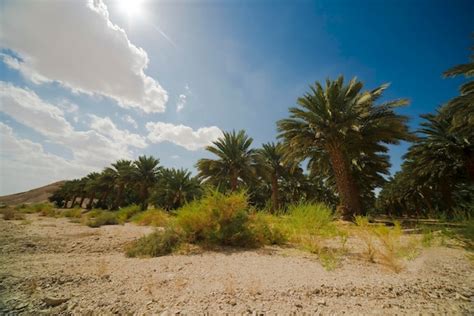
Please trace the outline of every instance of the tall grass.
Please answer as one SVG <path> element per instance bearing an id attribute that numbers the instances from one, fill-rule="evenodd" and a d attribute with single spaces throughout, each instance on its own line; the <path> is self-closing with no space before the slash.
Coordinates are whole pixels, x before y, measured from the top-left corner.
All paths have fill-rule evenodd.
<path id="1" fill-rule="evenodd" d="M 129 220 L 141 226 L 146 226 L 165 227 L 169 223 L 170 219 L 170 215 L 162 210 L 156 209 L 151 209 L 146 211 L 137 213 Z"/>
<path id="2" fill-rule="evenodd" d="M 141 207 L 135 204 L 133 204 L 128 206 L 120 208 L 120 210 L 116 212 L 116 217 L 118 222 L 122 224 L 126 222 L 130 219 L 135 215 L 141 212 Z"/>

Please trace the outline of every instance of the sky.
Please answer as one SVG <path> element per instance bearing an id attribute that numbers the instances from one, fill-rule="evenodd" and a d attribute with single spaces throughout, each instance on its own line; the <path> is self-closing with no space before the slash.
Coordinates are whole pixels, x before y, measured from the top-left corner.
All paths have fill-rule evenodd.
<path id="1" fill-rule="evenodd" d="M 456 95 L 463 79 L 442 79 L 442 72 L 455 65 L 468 61 L 474 28 L 474 1 L 401 0 L 267 1 L 131 0 L 59 1 L 0 1 L 0 195 L 24 191 L 56 181 L 81 177 L 92 171 L 97 171 L 119 159 L 134 159 L 140 155 L 154 155 L 164 167 L 184 167 L 194 172 L 197 159 L 211 156 L 203 149 L 226 131 L 244 129 L 254 140 L 254 147 L 277 139 L 276 121 L 288 116 L 288 110 L 313 82 L 344 75 L 348 79 L 357 76 L 370 90 L 384 83 L 392 83 L 383 99 L 409 98 L 411 105 L 398 111 L 410 117 L 410 128 L 415 131 L 420 122 L 419 115 L 430 112 Z M 393 172 L 397 171 L 409 144 L 389 147 Z"/>

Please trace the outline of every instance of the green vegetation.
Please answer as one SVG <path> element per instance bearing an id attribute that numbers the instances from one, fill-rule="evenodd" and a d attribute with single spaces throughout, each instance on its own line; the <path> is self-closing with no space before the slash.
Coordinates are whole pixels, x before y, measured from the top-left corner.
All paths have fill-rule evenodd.
<path id="1" fill-rule="evenodd" d="M 170 219 L 170 215 L 161 210 L 155 209 L 152 209 L 145 211 L 137 214 L 131 218 L 131 221 L 139 225 L 146 226 L 148 226 L 165 227 Z"/>
<path id="2" fill-rule="evenodd" d="M 403 267 L 402 260 L 415 258 L 421 246 L 430 247 L 436 240 L 445 245 L 454 239 L 472 250 L 474 234 L 473 222 L 474 210 L 474 116 L 473 81 L 466 82 L 460 89 L 460 95 L 441 107 L 436 113 L 424 115 L 420 130 L 414 133 L 408 130 L 408 118 L 396 113 L 399 107 L 409 104 L 405 99 L 380 102 L 388 84 L 364 91 L 364 84 L 355 78 L 347 82 L 341 76 L 335 80 L 314 83 L 289 111 L 290 116 L 277 122 L 279 142 L 266 143 L 260 148 L 253 147 L 253 139 L 243 130 L 226 131 L 206 149 L 212 157 L 198 160 L 196 167 L 199 175 L 194 176 L 187 170 L 161 167 L 157 158 L 142 155 L 136 160 L 118 160 L 99 173 L 92 172 L 84 178 L 67 181 L 50 199 L 58 207 L 69 209 L 61 214 L 48 204 L 18 206 L 17 210 L 25 213 L 36 212 L 48 216 L 66 216 L 83 222 L 92 227 L 130 222 L 164 228 L 133 243 L 127 251 L 128 256 L 157 256 L 181 249 L 187 245 L 217 248 L 223 246 L 242 247 L 256 247 L 273 244 L 288 244 L 315 254 L 327 270 L 336 268 L 346 251 L 349 237 L 364 244 L 364 255 L 369 262 L 384 264 L 397 273 Z M 441 228 L 436 232 L 425 229 L 420 240 L 403 235 L 401 226 L 393 217 L 407 222 L 410 217 L 427 217 L 460 222 L 458 227 Z M 396 144 L 402 141 L 412 142 L 401 168 L 393 177 L 388 177 L 390 165 L 387 153 L 389 144 Z M 447 77 L 461 75 L 472 78 L 473 61 L 468 64 L 458 66 L 445 73 Z M 368 215 L 388 215 L 394 227 L 369 222 Z M 327 240 L 340 240 L 340 247 L 336 247 Z M 341 217 L 354 223 L 334 221 Z M 95 209 L 83 214 L 80 208 Z"/>
<path id="3" fill-rule="evenodd" d="M 143 237 L 132 243 L 127 247 L 126 251 L 126 255 L 130 257 L 154 257 L 166 255 L 176 250 L 182 241 L 182 236 L 176 231 L 170 228 L 166 228 L 163 232 L 157 231 L 149 235 Z"/>
<path id="4" fill-rule="evenodd" d="M 85 224 L 90 227 L 96 228 L 105 225 L 114 225 L 119 224 L 119 221 L 116 213 L 108 211 L 96 210 L 94 210 L 87 214 L 85 221 Z"/>

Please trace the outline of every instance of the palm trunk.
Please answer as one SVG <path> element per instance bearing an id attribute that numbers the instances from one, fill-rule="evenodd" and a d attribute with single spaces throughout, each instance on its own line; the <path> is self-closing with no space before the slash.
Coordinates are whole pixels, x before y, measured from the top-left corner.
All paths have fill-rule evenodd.
<path id="1" fill-rule="evenodd" d="M 105 207 L 103 207 L 109 194 L 109 190 L 106 190 L 102 195 L 99 200 L 97 204 L 99 206 L 103 209 Z"/>
<path id="2" fill-rule="evenodd" d="M 144 184 L 140 189 L 140 195 L 142 200 L 141 207 L 142 212 L 148 208 L 148 189 Z"/>
<path id="3" fill-rule="evenodd" d="M 82 198 L 81 196 L 79 207 L 82 208 L 83 203 L 85 199 L 86 195 L 84 195 L 86 194 L 82 195 Z"/>
<path id="4" fill-rule="evenodd" d="M 273 212 L 277 211 L 279 208 L 279 197 L 278 178 L 276 173 L 272 175 L 272 196 Z"/>
<path id="5" fill-rule="evenodd" d="M 90 197 L 89 200 L 90 198 L 88 205 L 87 204 L 87 209 L 90 209 L 88 210 L 92 209 L 93 205 L 93 202 L 95 198 L 95 192 L 93 192 Z"/>
<path id="6" fill-rule="evenodd" d="M 327 147 L 338 190 L 340 202 L 340 206 L 338 207 L 341 211 L 343 220 L 353 220 L 354 216 L 361 213 L 361 207 L 360 198 L 357 185 L 354 180 L 341 147 L 337 145 L 332 145 Z"/>
<path id="7" fill-rule="evenodd" d="M 117 196 L 114 204 L 113 209 L 117 209 L 121 206 L 122 202 L 122 198 L 124 189 L 124 185 L 125 184 L 121 183 L 118 188 Z"/>
<path id="8" fill-rule="evenodd" d="M 75 202 L 77 198 L 77 196 L 73 196 L 70 208 L 74 208 Z"/>
<path id="9" fill-rule="evenodd" d="M 233 171 L 232 170 L 231 179 L 231 191 L 233 192 L 237 190 L 238 182 L 238 177 L 237 172 Z"/>

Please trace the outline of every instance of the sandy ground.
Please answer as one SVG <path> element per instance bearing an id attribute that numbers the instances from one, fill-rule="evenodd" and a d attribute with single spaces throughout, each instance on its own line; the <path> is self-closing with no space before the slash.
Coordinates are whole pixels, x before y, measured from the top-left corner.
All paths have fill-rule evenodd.
<path id="1" fill-rule="evenodd" d="M 467 252 L 460 248 L 439 247 L 424 249 L 416 259 L 404 263 L 405 267 L 398 275 L 381 265 L 368 263 L 357 250 L 357 241 L 349 240 L 349 252 L 335 270 L 327 272 L 313 255 L 288 248 L 271 247 L 248 251 L 226 250 L 219 252 L 208 251 L 190 255 L 173 255 L 149 259 L 125 258 L 123 248 L 126 243 L 152 231 L 152 228 L 128 224 L 121 226 L 106 226 L 95 229 L 71 223 L 66 219 L 55 219 L 28 215 L 28 221 L 0 221 L 0 314 L 78 314 L 83 315 L 102 314 L 225 314 L 316 314 L 329 315 L 338 314 L 379 315 L 474 315 L 474 267 L 467 257 Z"/>

